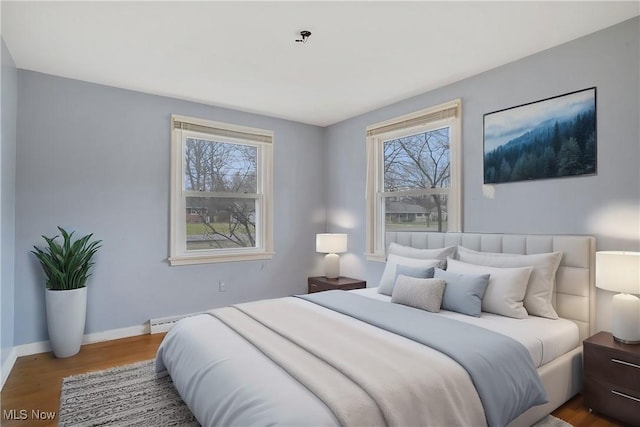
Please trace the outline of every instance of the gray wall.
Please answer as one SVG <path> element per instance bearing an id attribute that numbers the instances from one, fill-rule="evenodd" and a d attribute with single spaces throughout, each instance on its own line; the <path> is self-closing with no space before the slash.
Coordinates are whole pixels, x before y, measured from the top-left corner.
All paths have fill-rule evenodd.
<path id="1" fill-rule="evenodd" d="M 325 231 L 323 128 L 82 82 L 23 70 L 18 71 L 18 137 L 16 191 L 16 237 L 15 344 L 47 340 L 44 303 L 44 276 L 34 257 L 28 253 L 33 244 L 42 245 L 41 234 L 54 235 L 57 224 L 84 233 L 91 232 L 104 243 L 97 256 L 94 273 L 90 280 L 86 333 L 140 325 L 150 318 L 199 311 L 238 302 L 306 292 L 306 278 L 320 263 L 315 250 L 315 233 Z M 276 256 L 270 261 L 239 262 L 173 267 L 167 265 L 169 219 L 170 117 L 172 113 L 268 129 L 275 131 L 274 159 L 275 169 L 274 239 Z M 228 292 L 219 293 L 218 280 L 225 280 Z"/>
<path id="2" fill-rule="evenodd" d="M 14 264 L 15 242 L 15 177 L 16 143 L 17 82 L 17 71 L 11 55 L 2 38 L 1 43 L 1 151 L 1 179 L 0 264 L 1 271 L 0 280 L 0 322 L 1 328 L 0 335 L 1 339 L 0 362 L 4 363 L 14 343 Z"/>
<path id="3" fill-rule="evenodd" d="M 589 234 L 597 237 L 597 250 L 640 250 L 640 176 L 639 85 L 640 19 L 635 18 L 610 28 L 453 84 L 331 126 L 327 130 L 328 167 L 326 192 L 328 231 L 349 233 L 350 253 L 342 258 L 343 274 L 365 278 L 372 285 L 378 283 L 384 264 L 365 261 L 365 127 L 370 124 L 460 97 L 463 101 L 463 230 L 468 232 L 560 234 Z M 568 178 L 496 185 L 494 198 L 485 197 L 483 191 L 483 114 L 593 86 L 597 86 L 598 147 L 598 171 L 596 176 Z M 610 292 L 598 291 L 597 329 L 609 329 Z"/>
<path id="4" fill-rule="evenodd" d="M 373 285 L 379 280 L 384 265 L 365 261 L 365 127 L 372 123 L 460 97 L 463 101 L 464 230 L 471 232 L 592 234 L 598 238 L 598 249 L 640 250 L 639 207 L 640 198 L 639 63 L 640 22 L 637 18 L 586 37 L 456 83 L 323 129 L 281 120 L 19 70 L 17 74 L 17 150 L 15 188 L 15 300 L 15 345 L 47 339 L 44 311 L 43 276 L 34 258 L 28 252 L 32 245 L 43 243 L 39 235 L 55 233 L 56 224 L 90 233 L 105 241 L 90 282 L 87 333 L 139 325 L 149 318 L 198 311 L 237 302 L 305 292 L 307 275 L 321 272 L 321 256 L 314 253 L 314 233 L 324 231 L 327 218 L 329 231 L 349 233 L 349 252 L 341 256 L 342 274 L 365 278 Z M 174 113 L 275 130 L 275 258 L 267 262 L 244 262 L 178 267 L 168 267 L 169 116 Z M 596 176 L 496 185 L 493 199 L 482 195 L 482 117 L 485 113 L 597 85 L 598 105 L 598 172 Z M 608 329 L 610 293 L 599 291 L 598 329 Z M 15 104 L 15 95 L 6 92 L 3 77 L 2 97 Z M 227 281 L 228 293 L 218 293 L 218 280 Z M 5 195 L 5 170 L 3 161 L 3 203 Z M 3 327 L 7 316 L 3 302 Z M 5 301 L 4 276 L 1 295 Z M 3 115 L 3 151 L 5 126 Z"/>

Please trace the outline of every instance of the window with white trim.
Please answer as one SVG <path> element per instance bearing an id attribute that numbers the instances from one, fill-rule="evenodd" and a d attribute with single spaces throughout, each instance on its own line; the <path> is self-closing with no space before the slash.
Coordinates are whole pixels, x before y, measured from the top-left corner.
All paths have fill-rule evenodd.
<path id="1" fill-rule="evenodd" d="M 273 254 L 272 231 L 272 216 L 273 132 L 265 130 L 206 120 L 172 115 L 171 157 L 171 182 L 170 265 L 176 265 L 271 258 Z"/>
<path id="2" fill-rule="evenodd" d="M 461 99 L 453 101 L 379 123 L 367 127 L 367 257 L 372 260 L 384 260 L 386 251 L 386 233 L 391 232 L 439 231 L 461 231 L 461 166 L 460 161 Z"/>

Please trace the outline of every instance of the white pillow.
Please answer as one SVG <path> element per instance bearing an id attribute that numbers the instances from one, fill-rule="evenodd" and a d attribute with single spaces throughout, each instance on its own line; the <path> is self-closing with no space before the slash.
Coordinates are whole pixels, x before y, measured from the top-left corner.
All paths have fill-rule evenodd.
<path id="1" fill-rule="evenodd" d="M 523 304 L 528 281 L 532 271 L 533 267 L 509 268 L 501 268 L 469 264 L 449 258 L 447 272 L 463 274 L 490 274 L 489 282 L 482 300 L 482 311 L 493 313 L 509 317 L 518 318 L 526 318 L 528 314 Z"/>
<path id="2" fill-rule="evenodd" d="M 391 302 L 396 303 L 431 312 L 439 312 L 441 305 L 446 282 L 442 279 L 435 279 L 431 278 L 425 279 L 399 275 L 395 284 L 392 295 Z"/>
<path id="3" fill-rule="evenodd" d="M 435 267 L 440 264 L 441 260 L 437 259 L 419 259 L 403 257 L 395 254 L 388 255 L 388 258 L 379 284 L 378 292 L 387 295 L 392 295 L 393 288 L 396 278 L 396 271 L 397 265 L 403 265 L 413 267 L 422 267 L 426 268 Z"/>
<path id="4" fill-rule="evenodd" d="M 533 266 L 524 300 L 524 306 L 529 314 L 558 320 L 558 316 L 552 305 L 552 295 L 555 284 L 556 273 L 562 258 L 562 252 L 557 252 L 527 255 L 496 253 L 479 252 L 459 246 L 458 248 L 459 260 L 468 263 L 496 267 L 518 267 Z"/>
<path id="5" fill-rule="evenodd" d="M 446 265 L 446 261 L 447 257 L 455 257 L 457 246 L 451 246 L 443 248 L 431 249 L 422 249 L 405 246 L 395 243 L 391 243 L 389 247 L 388 253 L 410 258 L 419 259 L 437 259 L 442 260 L 441 265 L 437 267 L 445 269 Z"/>

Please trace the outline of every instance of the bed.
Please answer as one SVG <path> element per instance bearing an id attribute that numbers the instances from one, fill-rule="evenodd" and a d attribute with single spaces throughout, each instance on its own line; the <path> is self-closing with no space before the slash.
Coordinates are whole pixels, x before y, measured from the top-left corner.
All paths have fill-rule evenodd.
<path id="1" fill-rule="evenodd" d="M 478 318 L 444 310 L 436 315 L 389 302 L 389 297 L 378 293 L 375 288 L 346 292 L 339 291 L 250 303 L 214 310 L 210 313 L 182 320 L 168 333 L 158 351 L 155 370 L 170 373 L 176 388 L 202 425 L 341 425 L 506 425 L 531 425 L 574 396 L 581 389 L 582 341 L 594 332 L 594 272 L 595 240 L 588 236 L 555 236 L 460 233 L 387 233 L 387 242 L 420 249 L 433 249 L 459 246 L 486 253 L 519 254 L 523 255 L 562 252 L 555 279 L 551 302 L 560 319 L 555 320 L 532 316 L 522 319 L 507 319 L 495 314 L 484 313 Z M 493 347 L 502 349 L 489 356 L 481 354 L 469 358 L 470 350 L 461 351 L 450 346 L 454 340 L 474 343 L 472 348 Z M 516 377 L 533 370 L 536 379 Z M 522 389 L 526 398 L 512 392 L 513 388 Z M 432 343 L 431 335 L 443 335 Z M 497 386 L 500 375 L 506 383 Z M 503 346 L 513 346 L 513 350 L 502 350 Z M 496 409 L 502 401 L 507 408 Z"/>

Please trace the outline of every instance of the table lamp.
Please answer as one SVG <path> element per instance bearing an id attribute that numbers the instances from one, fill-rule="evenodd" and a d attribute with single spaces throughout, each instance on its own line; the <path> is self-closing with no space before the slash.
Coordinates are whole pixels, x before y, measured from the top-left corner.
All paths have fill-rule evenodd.
<path id="1" fill-rule="evenodd" d="M 346 252 L 347 248 L 347 234 L 329 233 L 316 234 L 316 251 L 320 253 L 326 253 L 325 258 L 325 277 L 330 278 L 335 278 L 339 277 L 339 257 L 338 253 Z"/>
<path id="2" fill-rule="evenodd" d="M 640 252 L 604 251 L 598 251 L 596 255 L 596 287 L 613 292 L 621 292 L 613 296 L 612 315 L 612 334 L 615 340 L 627 344 L 640 344 L 640 298 L 630 294 L 640 294 Z"/>

